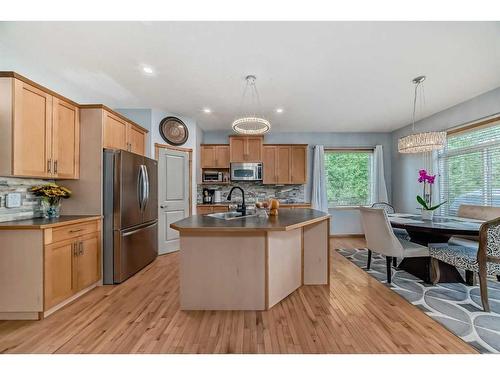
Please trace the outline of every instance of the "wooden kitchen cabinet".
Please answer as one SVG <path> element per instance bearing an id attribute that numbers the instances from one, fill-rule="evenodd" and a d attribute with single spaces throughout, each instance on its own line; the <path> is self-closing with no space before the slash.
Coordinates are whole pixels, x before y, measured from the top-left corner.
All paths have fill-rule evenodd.
<path id="1" fill-rule="evenodd" d="M 201 164 L 201 168 L 205 168 L 226 169 L 230 168 L 230 164 L 229 145 L 201 145 L 201 154 L 200 158 Z"/>
<path id="2" fill-rule="evenodd" d="M 79 113 L 77 104 L 63 98 L 24 78 L 12 72 L 0 72 L 0 142 L 2 146 L 0 152 L 0 175 L 22 177 L 79 179 Z"/>
<path id="3" fill-rule="evenodd" d="M 145 150 L 146 134 L 143 130 L 132 124 L 128 123 L 127 141 L 128 145 L 128 151 L 141 155 L 145 155 Z"/>
<path id="4" fill-rule="evenodd" d="M 263 179 L 263 184 L 302 184 L 306 183 L 307 171 L 307 145 L 263 145 L 263 152 L 264 156 L 263 165 L 264 174 Z"/>
<path id="5" fill-rule="evenodd" d="M 145 148 L 146 132 L 142 129 L 126 121 L 122 118 L 109 111 L 104 111 L 103 115 L 104 117 L 104 126 L 103 147 L 105 148 L 120 149 L 136 153 L 141 155 L 145 155 Z"/>
<path id="6" fill-rule="evenodd" d="M 230 162 L 262 162 L 263 138 L 262 136 L 229 136 L 230 144 Z"/>
<path id="7" fill-rule="evenodd" d="M 59 241 L 51 243 L 45 246 L 45 265 L 44 310 L 47 310 L 100 280 L 101 276 L 100 255 L 100 227 L 97 221 L 86 223 L 63 226 L 53 230 L 48 235 Z"/>
<path id="8" fill-rule="evenodd" d="M 78 107 L 67 102 L 57 98 L 53 98 L 53 127 L 52 131 L 53 139 L 53 150 L 52 154 L 53 164 L 53 173 L 57 178 L 74 179 L 79 179 L 79 171 L 80 157 L 79 153 L 80 147 L 80 134 L 79 111 Z"/>

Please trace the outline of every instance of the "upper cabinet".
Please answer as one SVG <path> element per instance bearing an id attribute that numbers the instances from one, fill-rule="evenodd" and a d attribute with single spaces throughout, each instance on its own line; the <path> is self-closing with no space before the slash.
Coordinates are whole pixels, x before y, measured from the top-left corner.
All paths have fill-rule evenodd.
<path id="1" fill-rule="evenodd" d="M 264 171 L 263 184 L 305 184 L 307 176 L 307 145 L 263 145 L 263 167 Z"/>
<path id="2" fill-rule="evenodd" d="M 146 131 L 142 128 L 127 121 L 120 116 L 117 115 L 108 110 L 103 111 L 104 120 L 103 147 L 106 148 L 120 149 L 133 152 L 141 155 L 145 155 Z"/>
<path id="3" fill-rule="evenodd" d="M 205 168 L 226 169 L 230 168 L 230 145 L 211 145 L 201 145 L 200 149 L 201 151 L 200 162 L 201 160 L 201 168 Z"/>
<path id="4" fill-rule="evenodd" d="M 230 162 L 262 162 L 263 140 L 263 136 L 230 136 Z"/>
<path id="5" fill-rule="evenodd" d="M 0 75 L 0 174 L 7 176 L 77 179 L 79 175 L 79 118 L 77 105 L 41 88 L 10 75 Z"/>

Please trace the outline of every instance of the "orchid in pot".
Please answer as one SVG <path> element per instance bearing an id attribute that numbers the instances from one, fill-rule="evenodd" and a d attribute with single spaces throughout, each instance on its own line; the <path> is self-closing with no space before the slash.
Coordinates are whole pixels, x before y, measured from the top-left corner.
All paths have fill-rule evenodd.
<path id="1" fill-rule="evenodd" d="M 435 181 L 436 175 L 429 175 L 426 170 L 423 169 L 419 171 L 419 175 L 418 182 L 423 184 L 423 196 L 417 195 L 417 201 L 422 207 L 422 220 L 432 220 L 433 218 L 434 211 L 447 202 L 445 201 L 436 205 L 432 206 L 432 186 Z"/>

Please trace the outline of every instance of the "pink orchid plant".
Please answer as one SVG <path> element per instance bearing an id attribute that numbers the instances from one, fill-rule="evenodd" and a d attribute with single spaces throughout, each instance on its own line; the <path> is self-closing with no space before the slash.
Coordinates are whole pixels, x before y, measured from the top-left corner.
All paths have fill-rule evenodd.
<path id="1" fill-rule="evenodd" d="M 424 184 L 423 189 L 423 197 L 417 194 L 417 202 L 422 206 L 424 210 L 433 211 L 443 205 L 446 201 L 434 206 L 431 206 L 432 202 L 432 186 L 435 181 L 436 175 L 429 175 L 426 170 L 423 169 L 419 171 L 419 175 L 418 182 Z M 429 187 L 427 190 L 427 183 Z M 428 189 L 428 194 L 427 192 Z"/>

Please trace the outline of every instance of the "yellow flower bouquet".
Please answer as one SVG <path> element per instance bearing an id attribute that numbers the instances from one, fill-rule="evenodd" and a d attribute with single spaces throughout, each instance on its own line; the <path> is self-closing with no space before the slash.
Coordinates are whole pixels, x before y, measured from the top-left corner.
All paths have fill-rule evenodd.
<path id="1" fill-rule="evenodd" d="M 42 198 L 42 206 L 44 215 L 46 218 L 50 218 L 59 217 L 61 199 L 66 199 L 70 197 L 72 193 L 68 188 L 58 185 L 54 183 L 49 183 L 43 185 L 33 186 L 30 190 L 33 194 Z"/>

